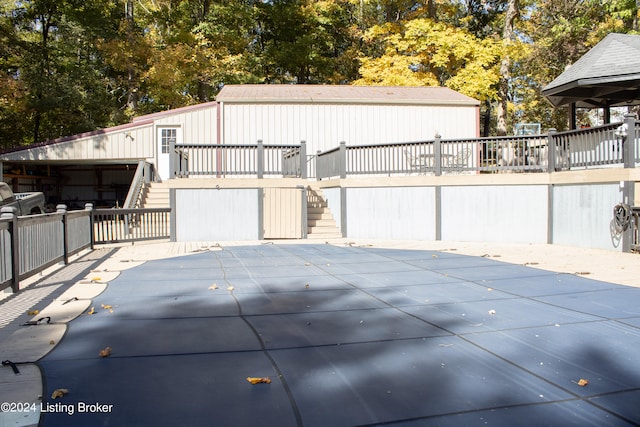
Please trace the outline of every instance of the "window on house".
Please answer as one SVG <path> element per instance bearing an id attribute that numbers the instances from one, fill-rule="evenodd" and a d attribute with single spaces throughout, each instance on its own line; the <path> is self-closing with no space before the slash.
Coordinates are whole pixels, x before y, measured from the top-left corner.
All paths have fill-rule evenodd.
<path id="1" fill-rule="evenodd" d="M 173 142 L 175 145 L 177 136 L 177 129 L 173 128 L 174 129 L 161 129 L 161 149 L 162 153 L 169 153 L 170 144 Z"/>

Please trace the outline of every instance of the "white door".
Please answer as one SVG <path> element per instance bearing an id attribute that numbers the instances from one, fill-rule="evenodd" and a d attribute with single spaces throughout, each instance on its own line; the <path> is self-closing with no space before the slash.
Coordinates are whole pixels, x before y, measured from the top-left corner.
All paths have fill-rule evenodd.
<path id="1" fill-rule="evenodd" d="M 171 143 L 178 144 L 181 142 L 181 128 L 177 127 L 159 127 L 158 130 L 157 140 L 158 144 L 157 159 L 157 173 L 163 181 L 171 178 L 170 173 L 170 161 L 171 163 L 170 146 Z"/>

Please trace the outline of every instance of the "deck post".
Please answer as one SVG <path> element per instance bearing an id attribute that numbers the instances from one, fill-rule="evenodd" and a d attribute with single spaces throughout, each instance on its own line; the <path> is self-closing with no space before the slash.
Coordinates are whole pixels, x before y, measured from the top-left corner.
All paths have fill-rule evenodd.
<path id="1" fill-rule="evenodd" d="M 623 129 L 626 128 L 621 135 L 623 143 L 623 154 L 624 168 L 635 168 L 635 146 L 636 142 L 635 127 L 635 114 L 626 114 L 624 120 Z"/>
<path id="2" fill-rule="evenodd" d="M 171 138 L 169 141 L 169 179 L 171 179 L 175 178 L 177 171 L 177 163 L 176 154 L 175 139 Z"/>
<path id="3" fill-rule="evenodd" d="M 19 243 L 19 235 L 17 227 L 17 222 L 16 209 L 12 207 L 6 206 L 1 208 L 0 213 L 0 219 L 9 221 L 8 226 L 11 259 L 11 263 L 10 267 L 11 271 L 11 288 L 13 293 L 19 292 L 19 283 L 20 273 L 19 269 L 20 261 L 19 256 L 20 252 Z"/>
<path id="4" fill-rule="evenodd" d="M 256 158 L 257 166 L 257 178 L 262 179 L 264 176 L 264 149 L 263 140 L 258 140 L 257 143 L 257 154 Z"/>
<path id="5" fill-rule="evenodd" d="M 622 234 L 622 252 L 630 253 L 634 244 L 635 222 L 634 216 L 632 210 L 631 210 L 634 203 L 635 193 L 635 181 L 620 181 L 623 203 L 629 211 L 630 216 L 627 225 L 623 227 Z"/>
<path id="6" fill-rule="evenodd" d="M 95 240 L 94 231 L 94 227 L 93 204 L 91 203 L 86 203 L 85 205 L 85 209 L 88 213 L 90 230 L 90 246 L 91 250 L 94 250 Z"/>
<path id="7" fill-rule="evenodd" d="M 307 166 L 307 160 L 306 141 L 302 140 L 300 144 L 299 159 L 299 177 L 303 179 L 307 179 L 307 173 L 308 175 Z"/>
<path id="8" fill-rule="evenodd" d="M 67 205 L 61 204 L 56 206 L 56 213 L 61 214 L 62 218 L 61 219 L 62 226 L 63 246 L 63 251 L 64 263 L 65 265 L 69 264 L 68 247 L 68 232 L 67 209 Z"/>
<path id="9" fill-rule="evenodd" d="M 341 179 L 345 179 L 347 170 L 346 165 L 346 143 L 345 141 L 341 141 L 339 147 L 338 169 L 339 173 Z"/>
<path id="10" fill-rule="evenodd" d="M 441 134 L 436 133 L 434 141 L 434 172 L 435 176 L 442 176 L 442 157 Z"/>
<path id="11" fill-rule="evenodd" d="M 557 133 L 555 128 L 551 128 L 548 130 L 547 151 L 548 162 L 547 173 L 553 173 L 556 168 L 556 147 L 554 135 Z"/>

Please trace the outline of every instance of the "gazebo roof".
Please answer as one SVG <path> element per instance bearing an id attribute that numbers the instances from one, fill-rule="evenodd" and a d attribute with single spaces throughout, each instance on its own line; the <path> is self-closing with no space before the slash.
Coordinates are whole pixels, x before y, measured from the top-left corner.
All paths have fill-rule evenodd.
<path id="1" fill-rule="evenodd" d="M 542 93 L 555 107 L 574 103 L 579 107 L 594 108 L 612 106 L 619 106 L 640 104 L 640 36 L 614 33 L 608 35 L 581 58 L 543 89 Z"/>

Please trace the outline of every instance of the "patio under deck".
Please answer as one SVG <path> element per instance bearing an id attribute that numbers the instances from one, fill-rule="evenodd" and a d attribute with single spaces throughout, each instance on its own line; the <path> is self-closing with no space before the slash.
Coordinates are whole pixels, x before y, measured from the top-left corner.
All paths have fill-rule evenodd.
<path id="1" fill-rule="evenodd" d="M 87 258 L 84 270 L 68 267 L 86 275 L 72 286 L 60 284 L 51 306 L 35 316 L 52 315 L 52 324 L 23 327 L 17 325 L 31 319 L 23 314 L 5 323 L 2 347 L 2 360 L 37 363 L 16 366 L 34 379 L 17 385 L 10 366 L 1 367 L 0 402 L 43 398 L 41 425 L 47 426 L 108 424 L 119 425 L 428 425 L 640 425 L 637 403 L 640 391 L 640 372 L 636 350 L 640 344 L 639 268 L 636 255 L 544 245 L 459 244 L 448 242 L 397 242 L 340 240 L 328 244 L 276 243 L 165 243 L 101 249 Z M 49 286 L 37 284 L 0 304 L 3 316 L 22 294 Z M 78 412 L 81 407 L 98 402 L 106 412 Z M 269 377 L 272 383 L 251 385 L 246 377 Z M 63 397 L 52 401 L 51 394 L 62 387 L 70 391 Z M 107 358 L 97 354 L 108 346 L 113 350 Z M 12 412 L 0 414 L 11 422 Z M 31 424 L 37 423 L 37 414 L 31 414 Z M 42 371 L 44 390 L 37 378 Z"/>

